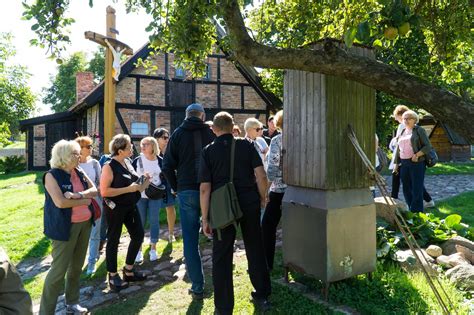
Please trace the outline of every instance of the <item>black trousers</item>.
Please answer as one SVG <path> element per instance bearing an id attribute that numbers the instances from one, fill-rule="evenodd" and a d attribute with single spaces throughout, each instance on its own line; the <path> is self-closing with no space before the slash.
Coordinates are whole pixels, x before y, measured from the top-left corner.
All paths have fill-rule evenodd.
<path id="1" fill-rule="evenodd" d="M 236 234 L 236 228 L 232 225 L 221 230 L 221 240 L 218 240 L 217 230 L 213 230 L 213 253 L 212 257 L 213 267 L 212 271 L 214 291 L 214 301 L 215 307 L 219 314 L 232 314 L 234 304 L 233 273 L 233 251 Z M 253 204 L 241 207 L 243 213 L 243 217 L 240 222 L 248 264 L 248 271 L 251 282 L 255 290 L 256 297 L 267 298 L 271 293 L 271 286 L 269 273 L 263 252 L 263 246 L 261 237 L 260 220 L 260 207 L 258 202 Z"/>
<path id="2" fill-rule="evenodd" d="M 136 207 L 129 209 L 114 209 L 112 210 L 108 207 L 104 205 L 104 209 L 106 212 L 108 224 L 107 234 L 106 259 L 107 271 L 113 273 L 117 272 L 117 253 L 123 225 L 126 227 L 131 239 L 127 252 L 126 260 L 126 264 L 133 265 L 137 254 L 142 244 L 144 237 L 144 231 L 139 214 Z"/>
<path id="3" fill-rule="evenodd" d="M 269 192 L 269 201 L 266 207 L 264 215 L 262 222 L 262 235 L 266 259 L 268 266 L 269 270 L 273 269 L 274 256 L 275 252 L 276 236 L 276 230 L 281 218 L 282 212 L 281 205 L 282 207 L 282 200 L 284 193 Z"/>
<path id="4" fill-rule="evenodd" d="M 397 174 L 393 174 L 392 172 L 392 186 L 391 197 L 397 199 L 398 199 L 400 186 L 401 181 L 400 178 L 400 169 L 399 172 Z M 423 200 L 427 202 L 429 202 L 433 199 L 432 198 L 425 188 L 425 186 L 423 186 Z"/>

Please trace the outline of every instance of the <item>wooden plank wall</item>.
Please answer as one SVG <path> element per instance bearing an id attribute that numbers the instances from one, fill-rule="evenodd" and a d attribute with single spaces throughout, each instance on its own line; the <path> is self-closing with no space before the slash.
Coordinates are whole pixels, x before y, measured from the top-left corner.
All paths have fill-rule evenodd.
<path id="1" fill-rule="evenodd" d="M 283 157 L 284 180 L 289 185 L 321 189 L 343 189 L 368 187 L 370 183 L 361 159 L 356 153 L 347 136 L 347 125 L 352 123 L 361 145 L 373 163 L 375 159 L 375 91 L 359 83 L 316 73 L 288 70 L 285 75 L 284 94 Z M 373 58 L 373 53 L 367 49 L 358 47 L 353 49 L 357 54 Z"/>

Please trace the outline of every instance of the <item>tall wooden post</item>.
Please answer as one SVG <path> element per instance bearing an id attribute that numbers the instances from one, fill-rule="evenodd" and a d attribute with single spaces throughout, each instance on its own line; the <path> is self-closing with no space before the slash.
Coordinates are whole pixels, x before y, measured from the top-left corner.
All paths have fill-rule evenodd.
<path id="1" fill-rule="evenodd" d="M 116 86 L 112 74 L 112 69 L 113 55 L 111 50 L 107 47 L 106 51 L 105 66 L 105 74 L 104 83 L 105 87 L 104 98 L 104 153 L 110 153 L 108 145 L 114 135 L 115 119 L 115 94 Z M 115 39 L 116 35 L 114 31 L 116 27 L 115 9 L 110 6 L 108 6 L 106 10 L 106 36 Z"/>
<path id="2" fill-rule="evenodd" d="M 106 36 L 89 31 L 85 31 L 85 38 L 93 41 L 105 47 L 106 47 L 105 69 L 104 88 L 104 113 L 103 128 L 104 132 L 103 137 L 104 153 L 110 153 L 109 150 L 108 145 L 114 134 L 115 122 L 115 102 L 116 80 L 118 80 L 120 69 L 120 58 L 122 54 L 129 55 L 133 55 L 133 50 L 127 45 L 116 39 L 116 35 L 118 32 L 116 29 L 116 24 L 115 9 L 109 5 L 106 10 Z M 115 65 L 116 69 L 114 69 L 114 58 L 117 58 Z M 116 76 L 114 79 L 113 72 L 116 71 Z"/>

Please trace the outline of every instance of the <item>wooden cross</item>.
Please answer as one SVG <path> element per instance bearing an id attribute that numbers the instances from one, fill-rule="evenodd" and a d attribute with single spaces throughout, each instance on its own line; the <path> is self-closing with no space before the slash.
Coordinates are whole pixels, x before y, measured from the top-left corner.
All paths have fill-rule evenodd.
<path id="1" fill-rule="evenodd" d="M 105 69 L 104 86 L 105 84 L 104 103 L 104 133 L 103 137 L 104 153 L 110 153 L 108 145 L 114 135 L 115 119 L 115 100 L 116 82 L 118 82 L 120 71 L 120 58 L 122 54 L 129 55 L 133 54 L 132 48 L 116 39 L 116 35 L 119 32 L 116 30 L 115 17 L 115 9 L 109 5 L 106 9 L 106 36 L 94 32 L 88 31 L 85 32 L 85 38 L 93 41 L 105 47 L 106 47 Z"/>

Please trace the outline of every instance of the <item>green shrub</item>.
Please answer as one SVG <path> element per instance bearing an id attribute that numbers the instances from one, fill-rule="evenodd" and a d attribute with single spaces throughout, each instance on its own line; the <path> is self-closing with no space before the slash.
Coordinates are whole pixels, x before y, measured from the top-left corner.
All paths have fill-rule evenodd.
<path id="1" fill-rule="evenodd" d="M 23 156 L 9 156 L 2 159 L 0 159 L 0 172 L 5 174 L 18 173 L 23 171 L 26 170 L 26 162 Z"/>

